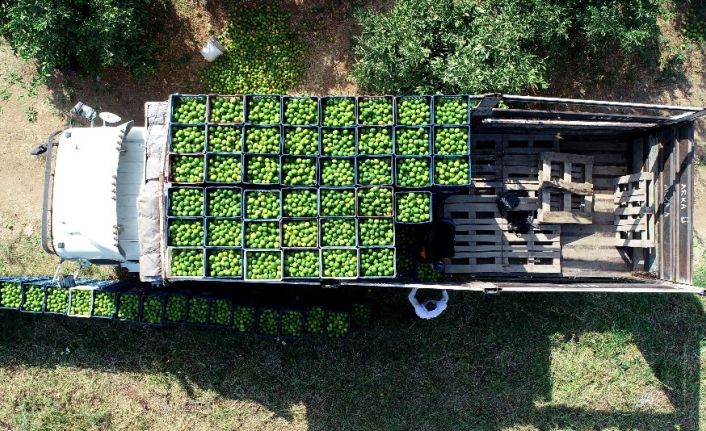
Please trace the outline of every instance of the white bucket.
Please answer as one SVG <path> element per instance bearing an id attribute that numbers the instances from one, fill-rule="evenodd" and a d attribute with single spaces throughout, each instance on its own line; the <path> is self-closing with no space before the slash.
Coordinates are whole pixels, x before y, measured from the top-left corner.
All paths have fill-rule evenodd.
<path id="1" fill-rule="evenodd" d="M 211 62 L 213 61 L 225 52 L 225 49 L 218 41 L 213 35 L 208 40 L 204 46 L 200 51 L 202 55 L 207 61 Z"/>

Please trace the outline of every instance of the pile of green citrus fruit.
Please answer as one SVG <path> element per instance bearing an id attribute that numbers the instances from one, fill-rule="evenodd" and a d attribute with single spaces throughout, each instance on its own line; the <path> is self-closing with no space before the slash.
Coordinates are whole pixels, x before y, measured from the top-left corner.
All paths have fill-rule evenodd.
<path id="1" fill-rule="evenodd" d="M 355 219 L 321 219 L 321 246 L 356 246 L 356 230 Z"/>
<path id="2" fill-rule="evenodd" d="M 431 194 L 426 192 L 412 192 L 408 193 L 396 193 L 396 221 L 406 223 L 425 223 L 431 221 Z"/>
<path id="3" fill-rule="evenodd" d="M 372 248 L 370 249 L 361 249 L 360 254 L 360 268 L 362 277 L 390 277 L 394 276 L 394 250 L 385 248 Z"/>
<path id="4" fill-rule="evenodd" d="M 204 126 L 173 126 L 171 140 L 172 152 L 179 153 L 201 153 L 205 151 L 205 146 L 206 138 Z"/>
<path id="5" fill-rule="evenodd" d="M 267 154 L 280 154 L 280 131 L 279 127 L 253 127 L 246 129 L 245 144 L 245 150 L 250 153 Z"/>
<path id="6" fill-rule="evenodd" d="M 317 191 L 313 189 L 288 189 L 283 191 L 283 204 L 282 209 L 284 217 L 317 217 Z"/>
<path id="7" fill-rule="evenodd" d="M 213 250 L 209 251 L 208 259 L 209 263 L 209 275 L 215 277 L 242 277 L 242 256 L 240 250 L 228 249 L 222 250 Z"/>
<path id="8" fill-rule="evenodd" d="M 174 109 L 172 113 L 172 121 L 178 123 L 204 123 L 206 120 L 206 100 L 202 97 L 178 97 L 175 102 Z"/>
<path id="9" fill-rule="evenodd" d="M 66 313 L 68 305 L 68 289 L 57 287 L 53 287 L 49 286 L 47 289 L 47 295 L 46 302 L 45 311 L 52 313 L 58 313 L 62 314 Z"/>
<path id="10" fill-rule="evenodd" d="M 322 334 L 324 330 L 324 324 L 325 312 L 323 308 L 318 306 L 307 308 L 306 312 L 305 331 L 311 334 Z"/>
<path id="11" fill-rule="evenodd" d="M 396 265 L 398 273 L 411 273 L 414 269 L 414 265 L 416 226 L 404 225 L 396 225 L 395 241 L 396 243 Z"/>
<path id="12" fill-rule="evenodd" d="M 261 220 L 278 219 L 280 216 L 280 191 L 271 191 L 249 190 L 245 192 L 245 215 L 246 219 L 256 219 Z"/>
<path id="13" fill-rule="evenodd" d="M 351 309 L 351 318 L 352 322 L 355 326 L 362 327 L 369 327 L 371 323 L 372 313 L 370 305 L 360 303 L 353 303 Z"/>
<path id="14" fill-rule="evenodd" d="M 468 128 L 446 127 L 441 128 L 436 128 L 435 133 L 434 150 L 436 155 L 465 155 L 469 154 Z"/>
<path id="15" fill-rule="evenodd" d="M 280 165 L 278 156 L 248 156 L 246 159 L 246 181 L 250 183 L 263 184 L 274 184 L 279 182 L 280 178 Z"/>
<path id="16" fill-rule="evenodd" d="M 248 251 L 246 259 L 247 259 L 246 277 L 249 279 L 262 279 L 275 280 L 281 278 L 281 255 L 279 252 L 269 251 Z"/>
<path id="17" fill-rule="evenodd" d="M 417 268 L 416 276 L 419 281 L 426 282 L 439 282 L 443 280 L 443 273 L 436 271 L 431 263 L 419 264 Z"/>
<path id="18" fill-rule="evenodd" d="M 169 215 L 178 216 L 201 216 L 203 213 L 203 192 L 201 189 L 193 188 L 171 188 L 171 194 Z"/>
<path id="19" fill-rule="evenodd" d="M 424 97 L 406 97 L 398 99 L 397 114 L 397 120 L 400 125 L 425 125 L 430 124 L 431 116 L 430 105 L 428 99 Z"/>
<path id="20" fill-rule="evenodd" d="M 397 158 L 396 161 L 397 165 L 396 176 L 396 185 L 403 187 L 426 187 L 431 185 L 431 168 L 430 170 L 431 161 L 429 158 L 419 157 L 412 157 L 408 158 Z"/>
<path id="21" fill-rule="evenodd" d="M 285 185 L 316 185 L 317 175 L 317 162 L 315 158 L 309 157 L 297 157 L 287 156 L 282 159 L 282 183 Z"/>
<path id="22" fill-rule="evenodd" d="M 139 303 L 139 297 L 135 294 L 124 294 L 124 293 L 119 296 L 118 318 L 122 320 L 128 320 L 137 321 L 138 317 Z"/>
<path id="23" fill-rule="evenodd" d="M 211 309 L 209 319 L 211 324 L 222 325 L 228 325 L 230 322 L 231 309 L 231 305 L 229 301 L 222 299 L 213 299 L 211 305 Z"/>
<path id="24" fill-rule="evenodd" d="M 201 250 L 195 249 L 175 249 L 173 252 L 171 266 L 171 271 L 174 276 L 201 276 L 204 274 L 203 261 L 203 256 Z"/>
<path id="25" fill-rule="evenodd" d="M 111 292 L 95 291 L 94 294 L 94 302 L 93 315 L 103 317 L 112 317 L 115 313 L 115 304 L 116 294 Z"/>
<path id="26" fill-rule="evenodd" d="M 322 124 L 325 126 L 332 126 L 336 127 L 347 126 L 354 126 L 356 122 L 355 113 L 355 103 L 353 98 L 343 97 L 338 98 L 331 98 L 322 100 L 323 108 L 323 113 Z"/>
<path id="27" fill-rule="evenodd" d="M 327 324 L 327 334 L 329 337 L 338 338 L 344 337 L 349 331 L 349 317 L 347 313 L 341 312 L 335 312 L 331 311 L 328 315 Z"/>
<path id="28" fill-rule="evenodd" d="M 208 215 L 219 217 L 240 217 L 242 213 L 241 196 L 241 189 L 220 188 L 209 190 L 209 202 Z"/>
<path id="29" fill-rule="evenodd" d="M 279 97 L 263 96 L 254 96 L 249 99 L 247 108 L 248 122 L 254 124 L 276 124 L 280 122 L 280 101 Z"/>
<path id="30" fill-rule="evenodd" d="M 293 220 L 291 221 L 285 221 L 282 223 L 283 239 L 283 247 L 316 247 L 318 239 L 318 228 L 316 220 Z"/>
<path id="31" fill-rule="evenodd" d="M 23 310 L 35 312 L 41 312 L 43 307 L 44 299 L 44 290 L 42 286 L 30 285 L 25 288 L 24 297 L 22 307 Z"/>
<path id="32" fill-rule="evenodd" d="M 390 125 L 393 121 L 393 117 L 392 98 L 361 98 L 359 101 L 359 124 L 364 125 Z"/>
<path id="33" fill-rule="evenodd" d="M 268 221 L 256 222 L 245 222 L 245 246 L 249 248 L 262 249 L 275 249 L 280 247 L 280 239 L 279 222 L 273 221 Z"/>
<path id="34" fill-rule="evenodd" d="M 214 220 L 209 220 L 207 226 L 207 245 L 214 246 L 241 246 L 241 220 L 221 219 L 216 219 Z"/>
<path id="35" fill-rule="evenodd" d="M 278 326 L 279 314 L 276 310 L 272 309 L 262 309 L 258 317 L 257 333 L 261 335 L 274 336 L 278 335 Z"/>
<path id="36" fill-rule="evenodd" d="M 295 155 L 318 155 L 318 131 L 316 128 L 304 127 L 285 128 L 284 147 L 284 154 Z"/>
<path id="37" fill-rule="evenodd" d="M 317 99 L 308 97 L 294 97 L 285 99 L 285 106 L 284 123 L 290 125 L 318 125 L 318 104 Z"/>
<path id="38" fill-rule="evenodd" d="M 233 326 L 236 331 L 241 333 L 252 332 L 255 321 L 255 310 L 253 307 L 241 306 L 236 306 L 233 311 Z"/>
<path id="39" fill-rule="evenodd" d="M 281 332 L 283 336 L 297 337 L 301 336 L 302 332 L 303 323 L 303 315 L 300 311 L 290 310 L 286 310 L 282 312 L 281 328 Z"/>
<path id="40" fill-rule="evenodd" d="M 445 97 L 441 96 L 436 98 L 435 103 L 435 123 L 438 124 L 455 125 L 468 123 L 468 111 L 467 100 L 462 97 Z"/>
<path id="41" fill-rule="evenodd" d="M 243 123 L 243 101 L 242 97 L 236 96 L 234 97 L 211 97 L 210 122 L 215 123 Z"/>
<path id="42" fill-rule="evenodd" d="M 434 180 L 435 184 L 444 185 L 464 185 L 468 184 L 470 180 L 469 175 L 469 162 L 467 158 L 463 157 L 456 158 L 452 157 L 450 158 L 443 158 L 435 159 L 434 170 Z"/>
<path id="43" fill-rule="evenodd" d="M 169 245 L 176 246 L 196 246 L 203 245 L 203 220 L 179 219 L 171 219 L 169 222 Z"/>
<path id="44" fill-rule="evenodd" d="M 383 185 L 392 183 L 392 157 L 373 157 L 375 158 L 358 159 L 358 184 L 365 185 Z"/>
<path id="45" fill-rule="evenodd" d="M 430 155 L 430 137 L 429 128 L 419 127 L 415 128 L 400 128 L 396 129 L 395 142 L 397 155 Z"/>
<path id="46" fill-rule="evenodd" d="M 157 324 L 161 322 L 162 318 L 162 302 L 161 297 L 155 296 L 147 296 L 143 298 L 141 320 L 145 322 L 152 324 Z"/>
<path id="47" fill-rule="evenodd" d="M 325 186 L 349 186 L 354 185 L 355 177 L 355 171 L 354 160 L 351 158 L 342 158 L 340 159 L 332 158 L 330 159 L 320 159 L 321 169 L 321 184 Z"/>
<path id="48" fill-rule="evenodd" d="M 284 250 L 284 276 L 291 278 L 302 278 L 319 277 L 319 254 L 318 250 Z"/>
<path id="49" fill-rule="evenodd" d="M 392 219 L 365 218 L 358 221 L 358 230 L 359 246 L 378 246 L 393 245 L 394 239 L 394 231 Z"/>
<path id="50" fill-rule="evenodd" d="M 355 156 L 355 130 L 351 128 L 340 129 L 322 128 L 322 154 L 328 156 Z"/>
<path id="51" fill-rule="evenodd" d="M 362 155 L 383 155 L 392 154 L 393 150 L 392 129 L 383 127 L 371 127 L 367 128 L 359 128 L 359 136 L 358 153 Z"/>
<path id="52" fill-rule="evenodd" d="M 208 158 L 208 180 L 212 182 L 231 183 L 240 182 L 242 178 L 241 169 L 241 156 L 211 155 Z"/>
<path id="53" fill-rule="evenodd" d="M 203 324 L 207 323 L 208 307 L 208 301 L 206 298 L 190 297 L 189 302 L 187 321 L 191 323 Z"/>
<path id="54" fill-rule="evenodd" d="M 393 212 L 393 196 L 391 188 L 379 187 L 373 187 L 369 188 L 362 188 L 358 190 L 358 213 L 362 216 L 392 216 Z"/>
<path id="55" fill-rule="evenodd" d="M 238 153 L 242 152 L 243 144 L 242 128 L 239 126 L 209 126 L 208 131 L 208 151 L 222 153 Z"/>
<path id="56" fill-rule="evenodd" d="M 322 255 L 322 263 L 323 277 L 334 278 L 348 278 L 355 277 L 357 273 L 357 252 L 353 249 L 323 249 L 321 253 Z"/>
<path id="57" fill-rule="evenodd" d="M 72 289 L 70 293 L 70 314 L 73 315 L 90 316 L 92 297 L 92 293 L 90 290 L 78 289 Z"/>
<path id="58" fill-rule="evenodd" d="M 175 156 L 172 160 L 172 179 L 174 182 L 193 183 L 203 182 L 204 176 L 204 159 L 200 156 Z"/>
<path id="59" fill-rule="evenodd" d="M 186 297 L 179 295 L 170 295 L 167 299 L 165 310 L 164 320 L 170 322 L 180 322 L 184 321 L 186 306 Z"/>
<path id="60" fill-rule="evenodd" d="M 320 189 L 320 195 L 321 199 L 320 206 L 321 216 L 355 216 L 356 206 L 355 197 L 353 189 Z"/>

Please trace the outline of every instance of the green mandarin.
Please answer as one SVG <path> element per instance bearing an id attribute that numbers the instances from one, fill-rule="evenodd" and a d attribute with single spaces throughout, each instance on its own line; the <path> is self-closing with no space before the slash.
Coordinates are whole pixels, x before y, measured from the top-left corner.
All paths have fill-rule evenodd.
<path id="1" fill-rule="evenodd" d="M 107 292 L 96 291 L 94 294 L 94 308 L 93 312 L 94 316 L 108 317 L 112 317 L 115 312 L 115 300 L 116 296 L 115 293 Z"/>
<path id="2" fill-rule="evenodd" d="M 359 128 L 359 137 L 358 152 L 362 155 L 385 155 L 392 154 L 393 150 L 392 129 L 388 128 Z"/>
<path id="3" fill-rule="evenodd" d="M 251 183 L 260 184 L 275 184 L 279 182 L 280 168 L 279 157 L 275 156 L 248 156 L 246 159 L 246 181 Z"/>
<path id="4" fill-rule="evenodd" d="M 242 127 L 216 126 L 209 126 L 208 131 L 208 148 L 210 152 L 227 153 L 242 153 L 243 145 Z"/>
<path id="5" fill-rule="evenodd" d="M 338 129 L 324 128 L 322 131 L 322 154 L 328 156 L 355 156 L 355 129 Z"/>
<path id="6" fill-rule="evenodd" d="M 397 193 L 396 196 L 397 207 L 396 212 L 396 220 L 400 222 L 411 223 L 423 223 L 431 221 L 431 196 L 429 193 L 417 192 L 411 192 L 409 193 Z"/>
<path id="7" fill-rule="evenodd" d="M 207 245 L 212 246 L 241 246 L 241 220 L 221 219 L 217 219 L 215 220 L 209 220 L 207 227 Z"/>
<path id="8" fill-rule="evenodd" d="M 284 157 L 282 163 L 282 183 L 286 185 L 316 185 L 316 158 L 296 157 Z"/>
<path id="9" fill-rule="evenodd" d="M 180 322 L 184 320 L 184 316 L 186 308 L 186 297 L 179 295 L 170 295 L 167 299 L 166 303 L 164 320 L 171 322 Z"/>
<path id="10" fill-rule="evenodd" d="M 203 193 L 202 189 L 190 188 L 173 188 L 171 194 L 169 215 L 178 216 L 199 216 L 203 215 Z"/>
<path id="11" fill-rule="evenodd" d="M 354 126 L 356 121 L 355 116 L 355 104 L 353 98 L 331 98 L 322 101 L 323 105 L 323 117 L 322 122 L 324 126 L 332 126 L 336 127 L 345 126 Z"/>
<path id="12" fill-rule="evenodd" d="M 68 305 L 68 289 L 57 287 L 47 287 L 46 311 L 53 313 L 66 313 Z"/>
<path id="13" fill-rule="evenodd" d="M 396 153 L 398 155 L 430 155 L 430 137 L 429 128 L 397 128 L 395 137 Z"/>
<path id="14" fill-rule="evenodd" d="M 203 220 L 177 219 L 172 219 L 169 223 L 169 232 L 170 240 L 169 245 L 176 246 L 194 246 L 203 245 Z"/>
<path id="15" fill-rule="evenodd" d="M 435 101 L 435 123 L 438 124 L 455 125 L 468 123 L 468 110 L 466 98 L 456 97 L 437 97 Z"/>
<path id="16" fill-rule="evenodd" d="M 211 250 L 208 255 L 209 267 L 209 276 L 216 277 L 242 277 L 242 255 L 240 250 L 228 249 L 223 250 Z"/>
<path id="17" fill-rule="evenodd" d="M 246 130 L 245 145 L 246 151 L 250 153 L 269 154 L 278 154 L 280 151 L 280 129 L 277 127 L 262 127 L 260 128 L 247 128 Z"/>
<path id="18" fill-rule="evenodd" d="M 210 122 L 215 123 L 243 123 L 243 100 L 239 97 L 213 97 L 211 99 Z"/>
<path id="19" fill-rule="evenodd" d="M 323 189 L 320 191 L 321 197 L 321 216 L 355 216 L 355 197 L 353 189 Z"/>
<path id="20" fill-rule="evenodd" d="M 431 162 L 429 158 L 397 158 L 396 185 L 403 187 L 425 187 L 431 185 L 431 170 L 430 168 Z"/>
<path id="21" fill-rule="evenodd" d="M 284 247 L 317 247 L 318 232 L 318 228 L 316 220 L 297 220 L 295 221 L 285 221 L 282 223 L 283 243 Z"/>
<path id="22" fill-rule="evenodd" d="M 38 312 L 42 311 L 44 299 L 44 290 L 42 286 L 31 285 L 26 287 L 24 299 L 22 307 L 23 310 Z"/>
<path id="23" fill-rule="evenodd" d="M 304 98 L 290 98 L 285 101 L 285 109 L 284 120 L 286 124 L 297 125 L 318 125 L 318 104 L 316 99 L 303 97 Z"/>
<path id="24" fill-rule="evenodd" d="M 303 324 L 303 316 L 301 312 L 292 310 L 287 310 L 282 313 L 281 327 L 281 331 L 282 335 L 287 336 L 296 337 L 301 336 Z"/>
<path id="25" fill-rule="evenodd" d="M 414 260 L 416 241 L 415 237 L 416 235 L 415 231 L 416 227 L 407 225 L 397 225 L 395 239 L 397 249 L 396 254 L 396 266 L 398 272 L 411 273 L 414 269 Z"/>
<path id="26" fill-rule="evenodd" d="M 211 155 L 208 159 L 208 180 L 212 182 L 231 183 L 239 182 L 242 180 L 241 169 L 241 156 Z"/>
<path id="27" fill-rule="evenodd" d="M 357 254 L 355 249 L 322 249 L 322 258 L 323 276 L 333 278 L 346 277 L 348 278 L 355 277 L 357 273 Z"/>
<path id="28" fill-rule="evenodd" d="M 173 126 L 171 140 L 172 147 L 172 151 L 176 153 L 201 153 L 205 151 L 205 144 L 206 140 L 205 131 L 202 126 Z"/>
<path id="29" fill-rule="evenodd" d="M 280 193 L 277 191 L 256 191 L 250 190 L 245 192 L 245 217 L 248 219 L 278 219 L 280 216 Z"/>
<path id="30" fill-rule="evenodd" d="M 280 101 L 278 97 L 257 97 L 257 96 L 250 99 L 248 105 L 248 114 L 249 122 L 255 124 L 276 124 L 280 122 Z"/>
<path id="31" fill-rule="evenodd" d="M 324 324 L 325 312 L 323 308 L 318 306 L 316 307 L 311 307 L 306 310 L 306 318 L 305 329 L 307 333 L 316 334 L 322 334 L 324 330 Z"/>
<path id="32" fill-rule="evenodd" d="M 142 310 L 142 321 L 153 324 L 157 324 L 161 322 L 162 316 L 162 302 L 160 297 L 152 296 L 148 296 L 143 298 Z"/>
<path id="33" fill-rule="evenodd" d="M 172 275 L 177 276 L 201 276 L 204 274 L 203 261 L 203 254 L 201 250 L 195 249 L 175 249 L 172 254 L 171 271 Z"/>
<path id="34" fill-rule="evenodd" d="M 11 282 L 3 282 L 0 288 L 0 305 L 4 307 L 13 308 L 19 308 L 21 304 L 21 286 L 19 283 Z"/>
<path id="35" fill-rule="evenodd" d="M 139 297 L 135 294 L 123 294 L 119 296 L 118 318 L 124 320 L 131 320 L 135 321 L 138 319 L 139 301 Z"/>
<path id="36" fill-rule="evenodd" d="M 258 320 L 258 333 L 262 335 L 274 336 L 278 335 L 278 326 L 279 314 L 276 310 L 268 309 L 263 309 L 260 314 Z"/>
<path id="37" fill-rule="evenodd" d="M 362 216 L 392 216 L 393 212 L 393 200 L 392 189 L 381 187 L 374 187 L 370 188 L 362 188 L 358 190 L 358 213 Z"/>
<path id="38" fill-rule="evenodd" d="M 369 305 L 356 303 L 357 304 L 352 304 L 351 317 L 353 324 L 359 327 L 368 327 L 371 323 L 371 318 L 372 314 L 371 309 Z"/>
<path id="39" fill-rule="evenodd" d="M 351 157 L 344 159 L 320 159 L 321 167 L 321 184 L 325 186 L 350 186 L 354 184 L 355 178 L 355 172 L 354 161 Z"/>
<path id="40" fill-rule="evenodd" d="M 189 299 L 189 304 L 187 320 L 190 323 L 204 324 L 207 323 L 208 307 L 208 301 L 204 298 L 193 297 Z"/>
<path id="41" fill-rule="evenodd" d="M 338 338 L 345 336 L 349 330 L 349 321 L 347 313 L 339 312 L 329 312 L 326 330 L 329 337 Z"/>
<path id="42" fill-rule="evenodd" d="M 321 246 L 356 246 L 356 228 L 355 219 L 325 219 L 321 221 Z"/>
<path id="43" fill-rule="evenodd" d="M 231 310 L 231 306 L 230 302 L 223 299 L 214 299 L 211 304 L 210 323 L 220 325 L 228 325 L 230 321 Z"/>
<path id="44" fill-rule="evenodd" d="M 392 100 L 389 98 L 368 98 L 359 100 L 359 123 L 363 125 L 391 125 L 393 120 L 392 111 Z"/>
<path id="45" fill-rule="evenodd" d="M 206 120 L 206 102 L 205 98 L 189 97 L 178 97 L 176 99 L 172 117 L 173 121 L 177 123 L 204 123 Z"/>
<path id="46" fill-rule="evenodd" d="M 172 170 L 171 174 L 174 182 L 193 183 L 203 182 L 204 176 L 204 160 L 202 156 L 175 156 L 172 160 Z"/>
<path id="47" fill-rule="evenodd" d="M 248 332 L 252 332 L 255 321 L 255 309 L 251 307 L 235 306 L 233 313 L 233 326 L 236 331 L 241 333 Z"/>
<path id="48" fill-rule="evenodd" d="M 318 250 L 285 250 L 284 255 L 284 276 L 292 278 L 304 278 L 319 277 L 319 254 Z"/>
<path id="49" fill-rule="evenodd" d="M 379 246 L 394 245 L 394 231 L 392 219 L 363 218 L 365 219 L 359 219 L 358 226 L 359 246 Z"/>
<path id="50" fill-rule="evenodd" d="M 436 155 L 464 155 L 469 154 L 469 140 L 468 130 L 464 128 L 444 127 L 446 128 L 436 128 L 435 133 L 434 150 Z"/>
<path id="51" fill-rule="evenodd" d="M 394 265 L 395 261 L 393 249 L 380 248 L 382 249 L 362 249 L 360 252 L 360 268 L 362 277 L 392 277 L 394 274 Z"/>
<path id="52" fill-rule="evenodd" d="M 279 252 L 267 251 L 247 251 L 247 259 L 246 278 L 251 279 L 276 280 L 281 278 L 281 256 Z"/>
<path id="53" fill-rule="evenodd" d="M 469 171 L 469 163 L 467 158 L 462 157 L 460 158 L 443 158 L 435 159 L 434 173 L 435 183 L 441 185 L 466 185 L 470 184 Z"/>
<path id="54" fill-rule="evenodd" d="M 443 280 L 443 274 L 437 271 L 433 268 L 432 264 L 420 264 L 417 268 L 416 276 L 419 281 L 426 282 L 439 282 Z"/>
<path id="55" fill-rule="evenodd" d="M 398 98 L 397 115 L 397 120 L 400 125 L 422 125 L 429 124 L 431 115 L 430 111 L 430 107 L 427 99 L 422 97 Z"/>
<path id="56" fill-rule="evenodd" d="M 285 129 L 284 146 L 284 153 L 292 155 L 318 155 L 318 131 L 316 128 L 298 127 Z"/>
<path id="57" fill-rule="evenodd" d="M 280 247 L 280 237 L 279 222 L 273 221 L 268 221 L 254 222 L 245 222 L 245 246 L 249 248 L 262 249 L 275 249 Z"/>
<path id="58" fill-rule="evenodd" d="M 284 217 L 317 217 L 317 194 L 316 190 L 300 189 L 296 190 L 283 190 L 283 205 L 282 209 Z"/>
<path id="59" fill-rule="evenodd" d="M 233 189 L 220 188 L 209 190 L 209 202 L 208 215 L 219 217 L 240 217 L 242 213 L 241 203 L 241 191 L 238 189 Z"/>
<path id="60" fill-rule="evenodd" d="M 365 185 L 383 185 L 392 183 L 392 158 L 388 157 L 381 157 L 377 158 L 358 159 L 358 183 Z"/>

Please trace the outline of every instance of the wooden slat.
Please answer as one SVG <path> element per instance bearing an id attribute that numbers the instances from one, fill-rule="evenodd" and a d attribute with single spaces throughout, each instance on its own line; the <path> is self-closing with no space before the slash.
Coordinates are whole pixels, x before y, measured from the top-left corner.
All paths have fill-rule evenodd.
<path id="1" fill-rule="evenodd" d="M 618 184 L 624 184 L 637 181 L 646 180 L 653 181 L 653 176 L 651 172 L 640 172 L 635 174 L 630 175 L 622 176 L 618 178 Z"/>

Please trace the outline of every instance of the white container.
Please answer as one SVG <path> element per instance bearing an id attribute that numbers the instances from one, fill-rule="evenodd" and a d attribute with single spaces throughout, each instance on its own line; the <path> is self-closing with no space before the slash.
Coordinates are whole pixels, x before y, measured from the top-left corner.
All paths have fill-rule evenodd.
<path id="1" fill-rule="evenodd" d="M 218 41 L 213 35 L 208 40 L 204 46 L 200 51 L 202 55 L 207 61 L 212 62 L 220 56 L 225 52 L 225 48 Z"/>

